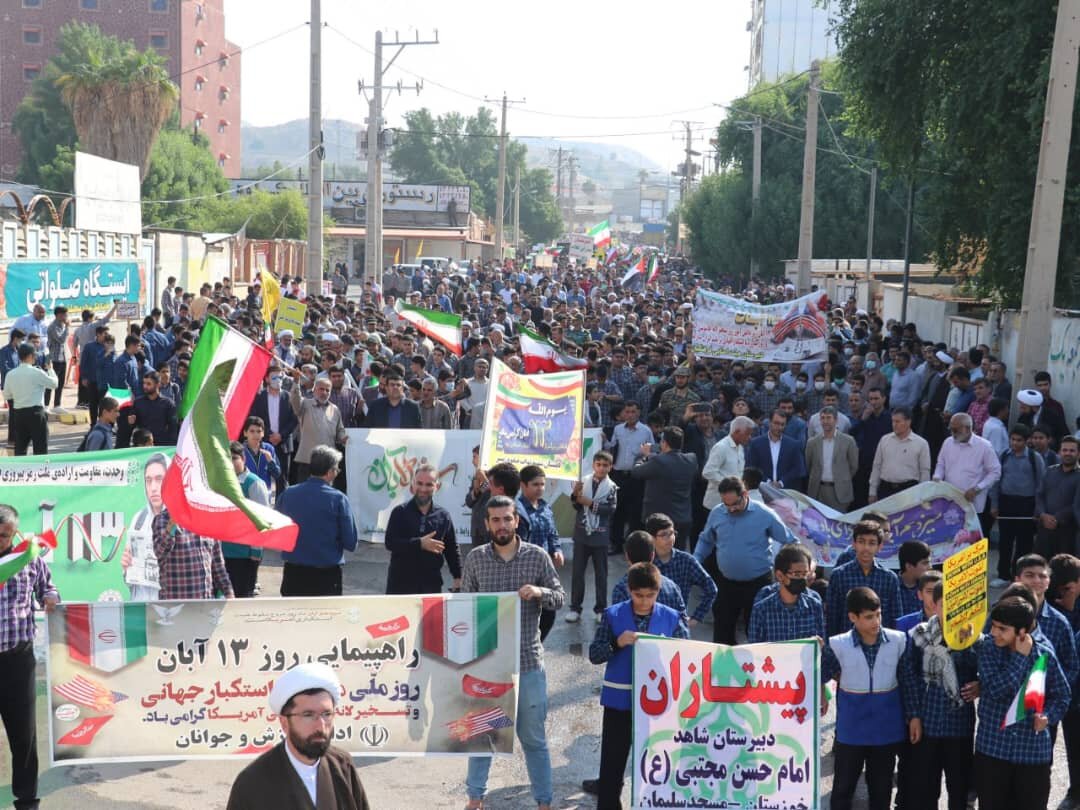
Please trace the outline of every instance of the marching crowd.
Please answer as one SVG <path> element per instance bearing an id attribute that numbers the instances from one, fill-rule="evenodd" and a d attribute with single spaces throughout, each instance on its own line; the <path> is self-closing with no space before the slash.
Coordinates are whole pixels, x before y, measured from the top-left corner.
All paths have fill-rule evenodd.
<path id="1" fill-rule="evenodd" d="M 738 293 L 726 280 L 708 282 L 676 258 L 653 284 L 624 287 L 625 265 L 587 269 L 563 261 L 551 270 L 478 264 L 465 273 L 425 269 L 364 281 L 359 295 L 305 296 L 300 279 L 281 279 L 282 293 L 307 303 L 305 327 L 273 334 L 272 362 L 231 455 L 246 498 L 273 504 L 301 527 L 296 550 L 285 554 L 282 596 L 341 595 L 343 554 L 356 548 L 357 530 L 345 491 L 347 428 L 480 429 L 493 358 L 522 371 L 516 326 L 527 326 L 568 357 L 588 360 L 585 425 L 602 430 L 603 447 L 570 495 L 575 512 L 569 605 L 558 575 L 564 555 L 540 467 L 476 466 L 469 493 L 471 551 L 463 555 L 448 504 L 437 504 L 438 470 L 425 464 L 412 471 L 410 500 L 394 508 L 385 531 L 390 560 L 386 593 L 439 593 L 446 567 L 454 591 L 519 591 L 523 601 L 517 730 L 538 807 L 555 801 L 544 726 L 548 707 L 542 645 L 562 609 L 565 622 L 582 622 L 588 566 L 593 565 L 595 632 L 589 660 L 604 667 L 602 747 L 598 779 L 585 782 L 603 809 L 618 807 L 631 737 L 630 649 L 639 632 L 684 637 L 698 624 L 711 623 L 714 643 L 730 644 L 816 637 L 822 642 L 822 681 L 837 681 L 832 808 L 847 809 L 864 772 L 873 810 L 895 803 L 906 810 L 937 807 L 944 775 L 950 810 L 963 809 L 974 791 L 983 809 L 1046 807 L 1056 733 L 1065 739 L 1072 806 L 1080 803 L 1080 669 L 1080 587 L 1078 442 L 1043 370 L 1032 388 L 1013 392 L 1004 363 L 987 346 L 957 347 L 921 340 L 917 324 L 887 322 L 847 301 L 827 310 L 828 355 L 820 361 L 779 365 L 695 356 L 692 310 L 699 285 L 763 303 L 792 301 L 792 285 L 755 283 Z M 47 323 L 43 306 L 16 321 L 0 357 L 3 393 L 10 410 L 8 441 L 16 455 L 48 453 L 46 407 L 59 401 L 69 362 L 79 364 L 79 400 L 92 416 L 81 450 L 176 443 L 177 419 L 201 322 L 213 315 L 263 343 L 262 292 L 257 281 L 241 293 L 227 281 L 186 292 L 170 278 L 157 307 L 122 335 L 88 310 L 70 334 L 64 307 Z M 990 612 L 985 634 L 964 652 L 946 647 L 941 624 L 942 581 L 923 542 L 902 543 L 895 571 L 876 558 L 889 536 L 888 518 L 875 502 L 926 481 L 945 481 L 960 490 L 999 549 L 993 587 L 1007 587 Z M 36 807 L 37 766 L 33 726 L 32 601 L 51 607 L 59 599 L 43 562 L 35 560 L 0 590 L 0 709 L 15 759 L 15 807 Z M 199 537 L 173 525 L 146 471 L 157 588 L 141 595 L 151 599 L 250 597 L 258 593 L 259 550 Z M 802 492 L 835 510 L 858 513 L 850 550 L 824 568 L 761 497 L 761 484 Z M 311 709 L 282 717 L 290 760 L 315 803 L 313 768 L 329 745 L 329 728 L 304 738 L 305 723 L 332 723 L 332 712 L 313 699 Z M 396 301 L 462 316 L 460 358 L 398 317 Z M 1046 669 L 1045 702 L 1015 722 L 1002 722 L 1037 662 Z M 470 809 L 483 807 L 490 758 L 473 757 L 465 780 Z M 314 672 L 279 702 L 327 693 L 325 673 Z M 0 556 L 10 549 L 19 515 L 0 504 Z M 612 586 L 607 565 L 611 556 L 625 556 L 630 571 Z M 1022 415 L 1008 426 L 1014 398 Z"/>

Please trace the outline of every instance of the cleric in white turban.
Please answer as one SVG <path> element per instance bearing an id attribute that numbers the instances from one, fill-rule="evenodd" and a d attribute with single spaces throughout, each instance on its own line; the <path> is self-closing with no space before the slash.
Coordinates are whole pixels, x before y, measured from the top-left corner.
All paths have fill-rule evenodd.
<path id="1" fill-rule="evenodd" d="M 332 746 L 335 710 L 341 694 L 341 684 L 331 667 L 321 663 L 306 663 L 283 673 L 274 684 L 269 697 L 270 708 L 278 717 L 285 739 L 246 767 L 234 781 L 226 810 L 263 810 L 267 808 L 300 808 L 304 810 L 370 810 L 360 779 L 348 753 Z"/>

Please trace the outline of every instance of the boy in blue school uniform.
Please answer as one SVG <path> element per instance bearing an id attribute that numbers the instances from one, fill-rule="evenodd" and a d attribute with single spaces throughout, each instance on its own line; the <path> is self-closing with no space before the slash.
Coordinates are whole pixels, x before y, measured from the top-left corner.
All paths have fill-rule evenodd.
<path id="1" fill-rule="evenodd" d="M 824 617 L 824 605 L 823 596 L 814 588 L 819 585 L 827 589 L 827 580 L 815 578 L 815 561 L 813 555 L 807 547 L 798 543 L 787 544 L 800 550 L 804 555 L 807 562 L 807 585 L 805 591 L 808 598 L 821 605 Z M 762 602 L 778 592 L 780 588 L 780 578 L 774 569 L 774 581 L 760 589 L 754 598 L 754 610 Z"/>
<path id="2" fill-rule="evenodd" d="M 975 646 L 978 664 L 980 690 L 975 748 L 975 778 L 980 810 L 1045 810 L 1048 803 L 1053 746 L 1048 727 L 1062 720 L 1070 701 L 1071 691 L 1051 645 L 1032 634 L 1036 624 L 1036 613 L 1030 601 L 1020 596 L 1008 596 L 996 603 L 990 613 L 990 634 L 982 636 Z M 1046 658 L 1045 679 L 1045 697 L 1042 713 L 1030 711 L 1021 721 L 1004 725 L 1014 699 L 1025 686 L 1034 665 L 1044 654 Z"/>
<path id="3" fill-rule="evenodd" d="M 904 793 L 904 807 L 913 810 L 938 808 L 943 772 L 947 788 L 949 810 L 966 810 L 972 778 L 973 743 L 975 728 L 975 700 L 979 690 L 976 656 L 973 649 L 950 650 L 945 642 L 941 626 L 943 583 L 940 572 L 928 571 L 921 578 L 930 594 L 930 616 L 912 628 L 909 634 L 909 649 L 912 665 L 902 670 L 902 677 L 915 680 L 903 693 L 913 695 L 914 704 L 909 708 L 910 724 L 918 724 L 921 740 L 910 746 L 902 759 L 898 778 Z"/>
<path id="4" fill-rule="evenodd" d="M 749 643 L 778 642 L 810 638 L 825 639 L 824 613 L 820 600 L 807 586 L 811 566 L 808 553 L 804 547 L 796 544 L 787 544 L 779 550 L 774 561 L 774 572 L 777 582 L 776 590 L 754 605 L 748 630 Z"/>
<path id="5" fill-rule="evenodd" d="M 871 588 L 860 586 L 850 589 L 845 598 L 850 630 L 831 637 L 824 646 L 822 663 L 823 681 L 837 679 L 836 706 L 836 734 L 833 747 L 834 773 L 831 810 L 850 810 L 859 776 L 865 771 L 870 810 L 889 810 L 895 761 L 900 743 L 906 739 L 916 742 L 914 724 L 909 729 L 907 707 L 915 703 L 911 690 L 914 680 L 908 675 L 901 677 L 902 668 L 911 666 L 907 635 L 883 626 L 881 601 Z M 859 550 L 857 530 L 856 545 Z"/>
<path id="6" fill-rule="evenodd" d="M 589 650 L 590 661 L 594 664 L 606 664 L 600 701 L 603 708 L 598 810 L 620 810 L 624 773 L 632 742 L 633 721 L 632 704 L 632 648 L 640 633 L 676 638 L 688 638 L 681 614 L 657 602 L 662 578 L 656 566 L 648 561 L 632 564 L 627 574 L 628 600 L 615 604 L 605 610 Z"/>
<path id="7" fill-rule="evenodd" d="M 835 568 L 830 576 L 826 600 L 826 615 L 827 629 L 830 635 L 843 633 L 851 628 L 850 611 L 846 609 L 846 597 L 849 591 L 858 587 L 870 588 L 881 601 L 882 623 L 885 628 L 894 628 L 896 620 L 900 614 L 900 585 L 897 575 L 875 559 L 884 542 L 884 534 L 879 524 L 871 521 L 860 521 L 853 529 L 853 544 L 856 559 Z"/>
<path id="8" fill-rule="evenodd" d="M 919 580 L 922 575 L 931 569 L 931 550 L 925 542 L 913 540 L 904 542 L 899 548 L 897 554 L 899 565 L 900 597 L 899 617 L 921 610 L 924 604 L 920 596 Z"/>
<path id="9" fill-rule="evenodd" d="M 929 620 L 936 612 L 942 597 L 934 595 L 943 581 L 943 573 L 931 569 L 926 571 L 919 577 L 917 591 L 920 601 L 919 607 L 914 611 L 900 616 L 897 620 L 895 629 L 908 633 L 916 626 Z"/>

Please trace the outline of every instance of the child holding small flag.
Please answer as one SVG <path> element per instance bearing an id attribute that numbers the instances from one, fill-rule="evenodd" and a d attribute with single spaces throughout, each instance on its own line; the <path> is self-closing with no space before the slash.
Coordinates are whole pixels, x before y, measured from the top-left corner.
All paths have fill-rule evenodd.
<path id="1" fill-rule="evenodd" d="M 990 612 L 990 635 L 984 635 L 976 644 L 980 689 L 976 742 L 975 777 L 980 810 L 1046 810 L 1049 795 L 1053 743 L 1047 727 L 1062 720 L 1070 700 L 1070 689 L 1052 647 L 1042 639 L 1033 636 L 1036 614 L 1031 602 L 1019 596 L 1008 596 L 998 601 Z"/>

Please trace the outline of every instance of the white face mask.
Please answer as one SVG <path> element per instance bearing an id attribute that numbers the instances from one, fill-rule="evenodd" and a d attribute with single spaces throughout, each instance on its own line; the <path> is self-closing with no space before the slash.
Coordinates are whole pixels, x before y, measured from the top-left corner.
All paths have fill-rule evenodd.
<path id="1" fill-rule="evenodd" d="M 845 348 L 844 351 L 845 356 L 851 357 L 854 353 L 854 349 L 850 348 Z"/>
<path id="2" fill-rule="evenodd" d="M 282 385 L 282 381 L 283 379 L 281 375 L 275 375 L 271 375 L 269 379 L 270 387 L 276 389 L 280 389 Z"/>
<path id="3" fill-rule="evenodd" d="M 868 360 L 870 361 L 866 361 L 865 366 L 868 370 L 873 370 L 877 368 L 877 362 L 872 360 Z"/>
<path id="4" fill-rule="evenodd" d="M 767 380 L 763 383 L 765 390 L 771 391 L 771 390 L 775 389 L 776 384 L 775 381 Z"/>
<path id="5" fill-rule="evenodd" d="M 814 386 L 815 390 L 820 391 L 825 390 L 826 386 L 824 381 L 815 381 Z"/>
<path id="6" fill-rule="evenodd" d="M 796 383 L 796 388 L 799 390 L 804 390 L 807 386 L 806 381 L 798 380 Z"/>

